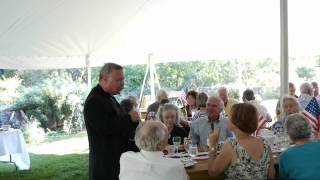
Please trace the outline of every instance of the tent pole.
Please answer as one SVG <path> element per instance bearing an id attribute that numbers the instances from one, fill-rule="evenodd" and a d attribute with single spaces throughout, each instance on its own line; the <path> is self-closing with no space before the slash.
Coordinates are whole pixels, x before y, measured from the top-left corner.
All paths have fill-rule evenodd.
<path id="1" fill-rule="evenodd" d="M 139 105 L 138 105 L 140 109 L 141 105 L 143 94 L 144 89 L 147 77 L 149 70 L 149 60 L 146 67 L 146 69 L 143 82 L 140 93 L 139 100 Z"/>
<path id="2" fill-rule="evenodd" d="M 150 64 L 149 69 L 150 67 L 150 82 L 151 98 L 151 102 L 154 102 L 155 100 L 155 71 L 154 60 L 153 53 L 150 53 L 148 56 L 148 63 Z"/>
<path id="3" fill-rule="evenodd" d="M 91 83 L 91 71 L 90 58 L 90 54 L 86 54 L 85 58 L 87 73 L 87 87 L 89 93 L 90 91 L 92 86 Z"/>
<path id="4" fill-rule="evenodd" d="M 280 0 L 280 28 L 281 32 L 280 36 L 281 48 L 280 70 L 280 97 L 282 98 L 284 95 L 288 93 L 288 71 L 289 67 L 288 58 L 288 5 L 287 0 Z"/>
<path id="5" fill-rule="evenodd" d="M 155 80 L 157 84 L 159 91 L 161 88 L 161 87 L 157 73 L 155 68 L 154 66 L 155 72 L 154 70 L 155 76 Z"/>

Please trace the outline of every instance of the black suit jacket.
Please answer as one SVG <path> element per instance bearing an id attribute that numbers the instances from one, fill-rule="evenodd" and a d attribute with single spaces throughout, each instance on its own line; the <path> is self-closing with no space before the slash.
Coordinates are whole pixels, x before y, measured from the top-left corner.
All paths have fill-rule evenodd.
<path id="1" fill-rule="evenodd" d="M 113 96 L 105 92 L 100 85 L 98 85 L 92 89 L 85 102 L 84 109 L 84 116 L 89 142 L 89 180 L 117 180 L 119 175 L 120 168 L 119 161 L 122 153 L 128 150 L 129 138 L 129 131 L 130 125 L 125 112 L 124 113 L 119 104 Z"/>

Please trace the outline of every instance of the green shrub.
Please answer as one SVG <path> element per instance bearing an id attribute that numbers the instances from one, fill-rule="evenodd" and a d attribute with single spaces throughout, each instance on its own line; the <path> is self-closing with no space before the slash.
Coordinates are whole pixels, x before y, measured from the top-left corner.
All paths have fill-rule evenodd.
<path id="1" fill-rule="evenodd" d="M 40 84 L 36 86 L 24 89 L 22 97 L 16 102 L 14 106 L 16 110 L 23 110 L 28 117 L 32 117 L 38 120 L 41 126 L 46 130 L 48 129 L 53 130 L 64 130 L 67 132 L 77 132 L 83 129 L 82 105 L 80 104 L 83 102 L 86 91 L 86 86 L 79 81 L 75 81 L 70 77 L 66 74 L 62 75 L 60 74 L 56 74 L 50 78 L 46 79 Z"/>

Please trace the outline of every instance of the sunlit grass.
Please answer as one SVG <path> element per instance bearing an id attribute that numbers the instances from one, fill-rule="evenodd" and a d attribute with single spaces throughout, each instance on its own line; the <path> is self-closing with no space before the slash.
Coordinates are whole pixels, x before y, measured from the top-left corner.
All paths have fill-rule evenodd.
<path id="1" fill-rule="evenodd" d="M 54 137 L 49 137 L 45 142 L 38 145 L 34 145 L 28 146 L 28 150 L 30 153 L 31 168 L 27 171 L 20 171 L 16 172 L 14 165 L 10 164 L 6 164 L 0 163 L 0 180 L 19 180 L 17 179 L 26 180 L 84 180 L 88 179 L 88 149 L 86 133 L 82 133 L 74 135 L 58 135 Z"/>

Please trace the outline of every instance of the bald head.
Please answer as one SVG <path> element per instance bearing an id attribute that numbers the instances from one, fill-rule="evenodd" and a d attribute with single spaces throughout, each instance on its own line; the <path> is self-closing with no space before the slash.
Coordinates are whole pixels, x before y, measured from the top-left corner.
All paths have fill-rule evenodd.
<path id="1" fill-rule="evenodd" d="M 165 146 L 167 142 L 168 136 L 168 131 L 166 127 L 162 122 L 158 121 L 147 121 L 143 123 L 137 128 L 135 136 L 135 140 L 136 144 L 140 150 L 151 151 L 157 151 L 162 150 L 162 148 L 163 144 L 165 148 Z"/>

